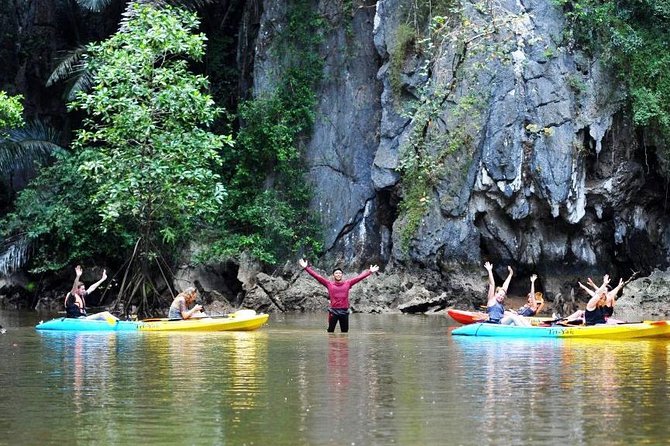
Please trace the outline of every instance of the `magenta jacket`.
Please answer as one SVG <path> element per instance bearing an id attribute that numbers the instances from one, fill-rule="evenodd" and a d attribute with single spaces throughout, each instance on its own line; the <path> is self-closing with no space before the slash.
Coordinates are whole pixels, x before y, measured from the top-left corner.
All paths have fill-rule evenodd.
<path id="1" fill-rule="evenodd" d="M 305 270 L 318 281 L 323 285 L 327 287 L 329 295 L 331 308 L 340 309 L 349 309 L 349 291 L 351 287 L 371 274 L 369 269 L 354 278 L 348 280 L 344 280 L 340 282 L 333 282 L 317 274 L 309 265 Z"/>

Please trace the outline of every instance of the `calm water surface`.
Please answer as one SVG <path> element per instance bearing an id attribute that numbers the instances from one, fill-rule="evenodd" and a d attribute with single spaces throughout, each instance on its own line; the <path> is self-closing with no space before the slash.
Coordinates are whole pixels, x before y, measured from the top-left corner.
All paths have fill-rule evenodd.
<path id="1" fill-rule="evenodd" d="M 163 333 L 89 334 L 36 332 L 33 327 L 41 317 L 33 313 L 0 312 L 0 322 L 8 331 L 0 337 L 0 445 L 140 445 L 457 445 L 670 444 L 670 339 L 639 341 L 507 340 L 451 337 L 452 324 L 443 316 L 352 315 L 349 335 L 325 333 L 325 314 L 271 315 L 269 324 L 256 332 L 191 334 Z"/>

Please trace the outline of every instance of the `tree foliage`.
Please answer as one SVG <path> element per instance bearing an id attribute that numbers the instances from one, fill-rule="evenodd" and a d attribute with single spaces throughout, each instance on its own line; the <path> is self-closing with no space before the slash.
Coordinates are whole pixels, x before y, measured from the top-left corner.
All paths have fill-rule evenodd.
<path id="1" fill-rule="evenodd" d="M 19 231 L 40 242 L 42 253 L 34 269 L 57 269 L 65 264 L 99 255 L 108 259 L 131 258 L 139 264 L 129 262 L 126 288 L 128 300 L 139 294 L 146 305 L 146 296 L 158 290 L 150 279 L 159 259 L 169 264 L 172 255 L 193 237 L 193 233 L 216 218 L 225 195 L 217 170 L 221 167 L 220 151 L 233 143 L 230 136 L 215 135 L 206 129 L 220 112 L 207 93 L 208 79 L 190 72 L 188 60 L 200 60 L 204 53 L 205 36 L 194 32 L 200 24 L 194 14 L 169 7 L 157 8 L 150 5 L 131 4 L 124 17 L 120 31 L 106 41 L 89 46 L 82 57 L 93 80 L 92 90 L 78 94 L 69 107 L 86 112 L 83 128 L 76 131 L 71 154 L 61 156 L 54 166 L 44 170 L 32 186 L 21 193 L 15 211 L 5 225 L 5 234 Z"/>
<path id="2" fill-rule="evenodd" d="M 11 128 L 20 127 L 23 123 L 22 112 L 23 114 L 22 96 L 8 96 L 6 92 L 0 90 L 0 137 L 2 137 L 6 129 Z"/>
<path id="3" fill-rule="evenodd" d="M 94 87 L 90 93 L 80 93 L 71 106 L 87 113 L 83 129 L 77 132 L 73 146 L 79 153 L 80 173 L 95 185 L 91 198 L 92 203 L 102 218 L 102 229 L 107 231 L 121 228 L 135 232 L 149 242 L 174 244 L 185 240 L 200 219 L 212 219 L 223 199 L 224 191 L 215 170 L 220 163 L 219 151 L 225 144 L 231 144 L 231 138 L 207 132 L 206 127 L 214 121 L 219 111 L 206 91 L 208 87 L 207 78 L 191 73 L 184 56 L 198 61 L 203 55 L 205 36 L 193 33 L 199 24 L 195 15 L 167 7 L 162 9 L 137 5 L 122 31 L 100 44 L 91 45 L 86 56 L 87 64 L 94 77 Z"/>

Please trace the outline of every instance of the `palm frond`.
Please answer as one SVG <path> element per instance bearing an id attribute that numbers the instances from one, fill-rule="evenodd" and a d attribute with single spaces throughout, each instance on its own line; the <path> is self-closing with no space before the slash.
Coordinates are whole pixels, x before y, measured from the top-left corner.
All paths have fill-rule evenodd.
<path id="1" fill-rule="evenodd" d="M 47 80 L 46 86 L 51 86 L 57 83 L 68 80 L 78 75 L 84 70 L 84 66 L 82 62 L 82 57 L 86 52 L 87 50 L 85 46 L 79 46 L 65 54 Z"/>
<path id="2" fill-rule="evenodd" d="M 67 101 L 71 101 L 76 98 L 77 93 L 81 91 L 86 92 L 90 91 L 93 85 L 93 77 L 90 71 L 84 70 L 76 76 L 70 79 L 70 81 L 67 86 L 64 94 Z"/>
<path id="3" fill-rule="evenodd" d="M 30 244 L 26 237 L 22 236 L 19 236 L 8 239 L 4 241 L 0 253 L 0 276 L 5 276 L 14 271 L 18 270 L 26 264 L 29 259 L 29 248 Z"/>
<path id="4" fill-rule="evenodd" d="M 28 123 L 22 128 L 9 130 L 7 137 L 0 141 L 0 176 L 7 177 L 14 171 L 19 169 L 32 168 L 35 162 L 43 162 L 48 161 L 53 154 L 65 151 L 58 143 L 59 132 L 39 121 L 33 121 Z"/>
<path id="5" fill-rule="evenodd" d="M 114 0 L 76 0 L 80 7 L 87 9 L 94 12 L 99 12 L 110 4 Z"/>

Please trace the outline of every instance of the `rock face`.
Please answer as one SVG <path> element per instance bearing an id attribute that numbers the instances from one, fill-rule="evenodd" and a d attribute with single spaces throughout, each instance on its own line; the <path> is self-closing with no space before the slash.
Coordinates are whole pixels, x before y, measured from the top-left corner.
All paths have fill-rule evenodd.
<path id="1" fill-rule="evenodd" d="M 648 276 L 634 281 L 627 285 L 624 289 L 623 295 L 618 299 L 615 309 L 615 314 L 617 318 L 632 321 L 648 319 L 670 319 L 670 307 L 667 302 L 670 302 L 670 270 L 655 270 Z"/>

